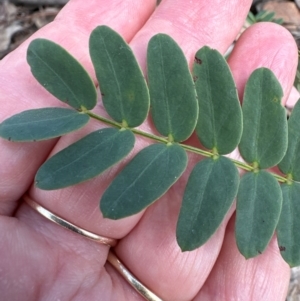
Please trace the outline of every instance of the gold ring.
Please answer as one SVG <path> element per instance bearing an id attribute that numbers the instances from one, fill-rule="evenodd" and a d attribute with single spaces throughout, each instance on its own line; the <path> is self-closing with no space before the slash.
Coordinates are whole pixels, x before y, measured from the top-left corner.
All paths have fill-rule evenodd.
<path id="1" fill-rule="evenodd" d="M 34 201 L 28 196 L 24 194 L 23 198 L 29 206 L 49 220 L 65 228 L 83 236 L 98 243 L 104 244 L 108 246 L 116 246 L 117 240 L 115 239 L 104 237 L 88 231 L 81 228 L 69 222 L 54 214 L 40 205 Z M 139 281 L 132 274 L 116 256 L 113 252 L 110 251 L 107 260 L 123 277 L 145 300 L 152 301 L 164 301 L 157 296 Z"/>
<path id="2" fill-rule="evenodd" d="M 108 246 L 115 246 L 117 242 L 117 240 L 116 239 L 108 238 L 101 236 L 83 229 L 73 224 L 54 214 L 40 205 L 34 201 L 28 196 L 24 194 L 23 198 L 29 206 L 35 210 L 49 220 L 65 228 L 81 235 L 85 237 L 98 243 L 104 244 Z"/>
<path id="3" fill-rule="evenodd" d="M 132 275 L 129 271 L 116 256 L 113 252 L 109 252 L 108 259 L 107 259 L 110 264 L 116 269 L 131 286 L 145 299 L 149 301 L 163 301 L 162 299 L 157 296 L 139 281 Z"/>

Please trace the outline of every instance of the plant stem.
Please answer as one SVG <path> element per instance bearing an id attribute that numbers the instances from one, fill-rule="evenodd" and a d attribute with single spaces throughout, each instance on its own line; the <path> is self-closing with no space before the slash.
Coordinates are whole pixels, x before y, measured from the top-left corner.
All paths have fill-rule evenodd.
<path id="1" fill-rule="evenodd" d="M 213 157 L 213 153 L 194 147 L 180 143 L 179 144 L 179 145 L 188 151 L 201 155 L 207 157 Z"/>
<path id="2" fill-rule="evenodd" d="M 252 171 L 255 169 L 252 166 L 246 163 L 233 159 L 229 158 L 236 166 L 247 171 Z"/>
<path id="3" fill-rule="evenodd" d="M 124 128 L 125 127 L 121 124 L 101 116 L 95 114 L 89 111 L 86 111 L 86 115 L 87 114 L 91 117 L 100 121 L 104 123 L 120 129 Z M 169 142 L 167 139 L 145 132 L 139 130 L 134 128 L 129 128 L 132 132 L 138 135 L 149 138 L 156 141 L 164 143 L 168 143 Z"/>
<path id="4" fill-rule="evenodd" d="M 135 134 L 141 136 L 152 139 L 153 140 L 161 143 L 165 143 L 166 144 L 171 142 L 166 138 L 165 138 L 152 134 L 133 128 L 127 128 Z M 124 128 L 124 125 L 96 114 L 90 111 L 85 111 L 84 113 L 88 114 L 90 117 L 102 122 L 106 124 L 120 129 Z M 178 144 L 186 150 L 193 153 L 207 157 L 211 157 L 215 156 L 213 152 L 207 151 L 188 145 L 180 143 Z M 252 171 L 256 168 L 248 164 L 234 159 L 229 158 L 237 167 L 247 171 Z M 287 183 L 288 179 L 284 177 L 274 173 L 270 173 L 280 182 Z"/>
<path id="5" fill-rule="evenodd" d="M 287 183 L 290 181 L 288 179 L 279 175 L 275 173 L 271 173 L 278 181 L 283 183 Z"/>
<path id="6" fill-rule="evenodd" d="M 91 117 L 99 121 L 101 121 L 106 124 L 110 125 L 117 128 L 122 128 L 122 125 L 121 124 L 114 121 L 98 115 L 93 113 L 94 112 L 88 111 L 83 112 L 87 114 Z"/>
<path id="7" fill-rule="evenodd" d="M 146 137 L 159 142 L 166 143 L 166 144 L 170 142 L 168 139 L 161 137 L 145 132 L 138 130 L 139 129 L 130 128 L 131 131 L 136 134 L 142 136 Z"/>

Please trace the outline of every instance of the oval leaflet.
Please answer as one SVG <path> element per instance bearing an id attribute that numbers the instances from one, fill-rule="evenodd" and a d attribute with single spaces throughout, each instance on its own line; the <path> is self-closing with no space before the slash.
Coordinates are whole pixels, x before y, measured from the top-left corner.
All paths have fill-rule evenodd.
<path id="1" fill-rule="evenodd" d="M 134 214 L 146 208 L 166 192 L 179 178 L 186 168 L 187 162 L 187 155 L 183 148 L 176 144 L 169 145 L 161 144 L 154 144 L 145 148 L 137 154 L 121 172 L 117 176 L 112 182 L 103 195 L 100 202 L 100 208 L 104 217 L 112 219 L 120 219 Z"/>
<path id="2" fill-rule="evenodd" d="M 106 128 L 91 133 L 57 153 L 45 162 L 39 169 L 36 175 L 35 180 L 36 186 L 45 190 L 51 190 L 63 188 L 83 182 L 100 174 L 121 160 L 133 149 L 135 138 L 131 131 L 127 130 L 119 130 L 111 128 Z"/>
<path id="3" fill-rule="evenodd" d="M 185 140 L 191 135 L 195 128 L 198 116 L 198 105 L 194 85 L 185 56 L 180 48 L 172 38 L 164 34 L 157 34 L 151 38 L 148 45 L 147 56 L 148 79 L 151 102 L 151 113 L 154 124 L 159 133 L 169 138 L 170 141 L 180 142 Z"/>
<path id="4" fill-rule="evenodd" d="M 176 234 L 178 243 L 182 251 L 191 251 L 201 246 L 213 235 L 220 225 L 233 202 L 238 190 L 239 178 L 239 174 L 237 169 L 231 161 L 225 157 L 221 156 L 217 159 L 208 158 L 201 161 L 195 166 L 190 176 L 185 190 L 177 226 Z"/>
<path id="5" fill-rule="evenodd" d="M 89 42 L 90 55 L 95 69 L 101 93 L 104 106 L 109 115 L 116 121 L 130 127 L 136 127 L 143 123 L 147 116 L 149 108 L 149 92 L 142 72 L 130 47 L 118 33 L 106 26 L 98 26 L 91 34 Z"/>
<path id="6" fill-rule="evenodd" d="M 94 83 L 87 72 L 80 63 L 63 48 L 59 45 L 46 39 L 35 39 L 30 44 L 27 51 L 27 61 L 31 68 L 31 72 L 37 80 L 43 87 L 60 100 L 78 110 L 83 108 L 90 110 L 95 107 L 97 100 L 97 95 Z"/>
<path id="7" fill-rule="evenodd" d="M 196 53 L 195 60 L 193 67 L 193 73 L 195 81 L 195 85 L 198 97 L 199 109 L 199 116 L 196 128 L 196 132 L 202 144 L 208 149 L 216 151 L 220 154 L 227 154 L 233 151 L 237 146 L 240 141 L 243 127 L 242 112 L 234 80 L 229 67 L 223 56 L 217 51 L 206 46 L 204 46 Z"/>
<path id="8" fill-rule="evenodd" d="M 88 123 L 90 117 L 86 114 L 80 113 L 72 109 L 62 108 L 57 108 L 47 108 L 27 110 L 13 116 L 3 121 L 0 125 L 0 136 L 8 140 L 13 141 L 25 142 L 26 141 L 36 141 L 49 139 L 61 136 L 79 129 Z"/>

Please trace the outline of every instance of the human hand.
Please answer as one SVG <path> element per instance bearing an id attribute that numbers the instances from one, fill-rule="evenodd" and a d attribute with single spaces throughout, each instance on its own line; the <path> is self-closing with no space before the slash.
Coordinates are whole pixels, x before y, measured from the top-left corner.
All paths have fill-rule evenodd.
<path id="1" fill-rule="evenodd" d="M 182 253 L 177 244 L 175 234 L 177 218 L 188 172 L 157 202 L 142 213 L 117 221 L 102 218 L 98 204 L 101 194 L 125 163 L 118 166 L 91 181 L 57 191 L 43 191 L 31 186 L 36 172 L 43 160 L 100 126 L 93 121 L 83 129 L 62 138 L 43 142 L 24 144 L 7 142 L 1 139 L 0 156 L 0 240 L 0 287 L 2 300 L 126 300 L 143 300 L 106 261 L 109 250 L 107 246 L 90 241 L 50 222 L 22 202 L 22 196 L 27 190 L 31 198 L 46 208 L 80 227 L 103 236 L 120 240 L 114 252 L 139 280 L 164 300 L 273 300 L 284 300 L 289 280 L 289 267 L 281 258 L 275 237 L 264 254 L 246 261 L 238 251 L 234 237 L 234 208 L 232 208 L 220 228 L 204 246 L 192 252 Z M 88 52 L 88 36 L 97 25 L 105 24 L 117 31 L 129 42 L 141 66 L 145 70 L 146 47 L 150 37 L 159 32 L 167 33 L 175 39 L 184 51 L 189 62 L 193 61 L 196 50 L 205 44 L 224 53 L 236 36 L 242 26 L 252 1 L 246 0 L 211 1 L 209 5 L 200 0 L 164 0 L 154 12 L 156 0 L 90 1 L 86 4 L 79 0 L 71 0 L 53 23 L 42 29 L 31 38 L 42 37 L 52 40 L 68 49 L 85 67 L 96 80 Z M 272 69 L 282 85 L 285 95 L 282 101 L 286 101 L 293 83 L 297 60 L 297 49 L 291 36 L 280 26 L 270 23 L 256 24 L 242 35 L 230 58 L 229 62 L 241 97 L 246 80 L 253 70 L 262 66 Z M 26 62 L 28 41 L 0 62 L 1 89 L 0 98 L 1 105 L 0 120 L 27 109 L 63 105 L 39 85 L 33 77 Z M 140 138 L 136 144 L 135 153 L 149 142 Z M 150 122 L 142 126 L 151 132 Z M 191 156 L 189 160 L 194 162 L 198 159 Z M 196 143 L 192 136 L 188 143 Z M 95 110 L 102 111 L 99 105 Z"/>

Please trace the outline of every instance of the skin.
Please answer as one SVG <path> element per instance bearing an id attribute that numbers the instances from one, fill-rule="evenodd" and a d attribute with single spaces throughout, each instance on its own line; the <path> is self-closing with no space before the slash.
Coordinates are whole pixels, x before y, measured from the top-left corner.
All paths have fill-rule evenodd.
<path id="1" fill-rule="evenodd" d="M 206 244 L 195 251 L 182 253 L 176 242 L 175 229 L 183 192 L 191 166 L 200 158 L 190 155 L 189 171 L 156 203 L 137 215 L 117 221 L 103 219 L 98 206 L 102 193 L 124 164 L 122 163 L 108 172 L 88 182 L 57 191 L 42 191 L 32 185 L 35 173 L 45 159 L 90 132 L 104 125 L 94 121 L 78 132 L 50 141 L 31 143 L 13 143 L 0 139 L 0 255 L 0 288 L 2 300 L 75 300 L 131 301 L 143 300 L 106 261 L 109 248 L 86 239 L 48 221 L 23 202 L 21 197 L 27 191 L 31 198 L 51 211 L 85 229 L 103 236 L 119 239 L 115 252 L 136 277 L 164 300 L 180 301 L 189 300 L 199 301 L 218 300 L 254 300 L 275 301 L 285 300 L 289 281 L 289 267 L 281 258 L 275 236 L 263 254 L 253 259 L 246 260 L 238 252 L 234 236 L 234 206 L 229 212 L 220 228 Z M 190 65 L 196 52 L 202 45 L 208 45 L 224 53 L 236 36 L 242 26 L 252 1 L 248 0 L 213 0 L 209 5 L 203 0 L 164 0 L 155 11 L 155 0 L 110 0 L 91 0 L 87 3 L 80 0 L 71 0 L 60 13 L 54 22 L 41 29 L 30 40 L 39 37 L 48 38 L 62 45 L 83 64 L 96 82 L 94 71 L 88 53 L 88 36 L 97 25 L 105 24 L 117 31 L 128 41 L 145 72 L 146 44 L 155 33 L 162 32 L 171 35 L 181 46 Z M 297 48 L 291 35 L 280 26 L 270 23 L 261 23 L 253 26 L 244 33 L 236 45 L 229 62 L 241 98 L 246 80 L 254 69 L 264 66 L 272 69 L 278 78 L 284 90 L 283 104 L 287 101 L 291 90 L 297 64 Z M 26 51 L 29 40 L 0 62 L 0 100 L 1 104 L 0 121 L 26 109 L 50 106 L 64 106 L 39 85 L 33 77 L 26 62 Z M 150 142 L 139 138 L 134 151 L 125 162 Z M 143 130 L 152 131 L 153 127 L 149 121 L 142 125 Z M 104 110 L 99 103 L 95 111 L 100 114 Z M 196 145 L 196 141 L 193 137 L 187 142 Z M 234 158 L 240 157 L 235 151 Z"/>

